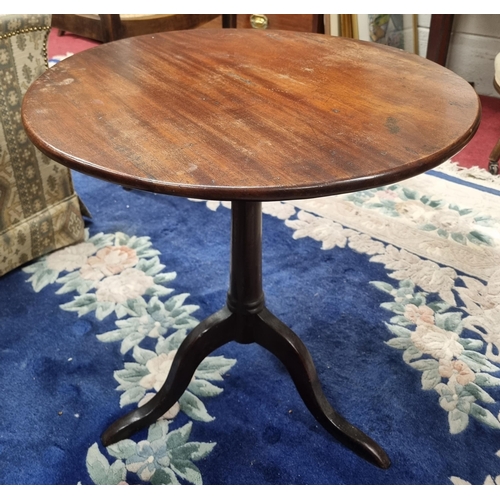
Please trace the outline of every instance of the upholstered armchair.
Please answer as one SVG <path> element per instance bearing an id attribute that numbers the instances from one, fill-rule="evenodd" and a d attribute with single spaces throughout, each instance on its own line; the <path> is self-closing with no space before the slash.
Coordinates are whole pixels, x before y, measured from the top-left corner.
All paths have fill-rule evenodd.
<path id="1" fill-rule="evenodd" d="M 47 69 L 47 42 L 51 21 L 50 15 L 0 15 L 0 276 L 29 261 L 59 248 L 82 240 L 84 235 L 83 213 L 88 214 L 74 191 L 70 171 L 40 153 L 31 143 L 25 134 L 21 119 L 21 108 L 23 96 L 31 83 Z"/>

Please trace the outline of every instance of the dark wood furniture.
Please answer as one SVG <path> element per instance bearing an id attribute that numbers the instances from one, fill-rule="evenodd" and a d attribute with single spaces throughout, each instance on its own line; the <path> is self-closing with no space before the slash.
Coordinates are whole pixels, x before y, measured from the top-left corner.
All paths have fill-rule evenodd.
<path id="1" fill-rule="evenodd" d="M 489 156 L 489 160 L 488 169 L 493 175 L 498 175 L 499 171 L 500 148 L 500 138 L 495 145 Z"/>
<path id="2" fill-rule="evenodd" d="M 222 22 L 223 27 L 243 29 L 255 29 L 286 30 L 304 32 L 325 33 L 324 14 L 224 14 L 198 27 L 203 29 L 208 28 L 219 28 Z"/>
<path id="3" fill-rule="evenodd" d="M 454 15 L 450 14 L 432 14 L 431 19 L 427 52 L 426 58 L 444 66 L 446 66 L 454 19 Z M 500 138 L 490 153 L 488 163 L 488 168 L 489 172 L 496 176 L 499 172 L 500 148 Z M 500 93 L 500 86 L 494 78 L 493 83 L 494 88 Z"/>
<path id="4" fill-rule="evenodd" d="M 232 227 L 229 287 L 226 306 L 196 326 L 181 345 L 164 386 L 151 401 L 114 422 L 101 436 L 105 446 L 123 439 L 154 421 L 169 409 L 185 390 L 198 364 L 210 353 L 227 342 L 258 343 L 276 355 L 285 364 L 306 406 L 327 431 L 367 460 L 385 469 L 391 462 L 381 447 L 338 414 L 329 404 L 322 391 L 311 356 L 296 334 L 266 309 L 262 285 L 261 240 L 261 201 L 324 196 L 380 186 L 419 174 L 451 157 L 471 139 L 480 121 L 479 99 L 470 85 L 450 71 L 421 57 L 377 44 L 316 34 L 281 31 L 220 29 L 183 31 L 131 38 L 93 48 L 65 60 L 48 71 L 27 90 L 22 112 L 25 128 L 32 141 L 42 152 L 71 168 L 122 185 L 170 195 L 232 201 Z"/>
<path id="5" fill-rule="evenodd" d="M 493 175 L 498 175 L 499 171 L 500 149 L 500 138 L 495 145 L 489 156 L 489 160 L 488 169 Z M 500 82 L 494 77 L 493 81 L 493 85 L 496 91 L 500 94 Z"/>
<path id="6" fill-rule="evenodd" d="M 237 28 L 252 28 L 257 29 L 286 30 L 304 32 L 325 33 L 324 18 L 324 14 L 237 14 Z"/>
<path id="7" fill-rule="evenodd" d="M 51 26 L 63 32 L 67 31 L 80 36 L 102 42 L 108 42 L 124 38 L 154 33 L 197 28 L 217 18 L 221 14 L 167 14 L 145 15 L 95 14 L 52 14 Z M 224 18 L 223 22 L 231 22 Z"/>
<path id="8" fill-rule="evenodd" d="M 453 24 L 454 16 L 453 14 L 433 14 L 431 17 L 431 21 L 429 30 L 429 34 L 426 58 L 443 66 L 446 65 Z"/>

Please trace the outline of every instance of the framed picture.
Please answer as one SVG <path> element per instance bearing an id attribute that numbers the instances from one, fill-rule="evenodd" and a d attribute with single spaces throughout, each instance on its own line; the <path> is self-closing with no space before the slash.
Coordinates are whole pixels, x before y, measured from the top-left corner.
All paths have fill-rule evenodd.
<path id="1" fill-rule="evenodd" d="M 418 15 L 414 14 L 342 14 L 338 15 L 328 15 L 328 23 L 324 23 L 330 27 L 330 34 L 379 43 L 395 47 L 410 52 L 418 54 Z"/>

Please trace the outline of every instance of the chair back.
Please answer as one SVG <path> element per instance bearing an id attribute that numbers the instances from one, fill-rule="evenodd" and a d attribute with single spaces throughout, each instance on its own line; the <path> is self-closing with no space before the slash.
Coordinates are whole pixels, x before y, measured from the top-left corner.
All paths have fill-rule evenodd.
<path id="1" fill-rule="evenodd" d="M 83 239 L 84 233 L 82 214 L 83 207 L 74 191 L 70 171 L 65 167 L 51 160 L 35 148 L 26 135 L 21 118 L 21 108 L 23 97 L 30 84 L 47 69 L 47 41 L 51 23 L 50 15 L 0 15 L 0 276 L 13 269 L 33 259 L 52 251 Z"/>

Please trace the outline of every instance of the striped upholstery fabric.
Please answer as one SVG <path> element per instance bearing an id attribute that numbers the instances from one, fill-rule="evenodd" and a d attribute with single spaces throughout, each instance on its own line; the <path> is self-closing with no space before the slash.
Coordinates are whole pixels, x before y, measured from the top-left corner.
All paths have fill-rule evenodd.
<path id="1" fill-rule="evenodd" d="M 43 155 L 31 144 L 24 131 L 21 119 L 21 105 L 24 94 L 31 83 L 47 69 L 47 42 L 51 19 L 50 15 L 0 15 L 0 276 L 29 261 L 59 248 L 83 240 L 84 226 L 82 215 L 86 210 L 74 192 L 70 171 Z"/>

